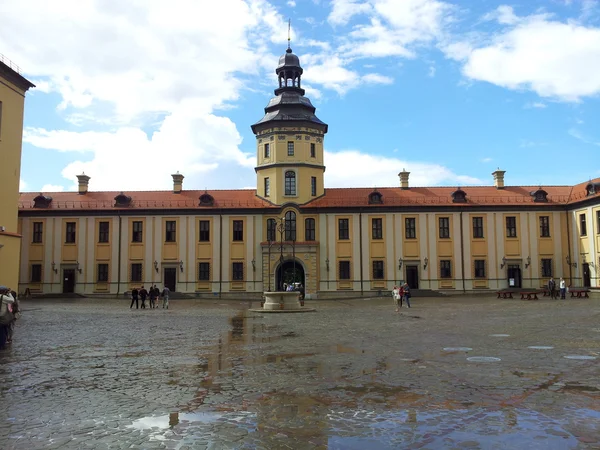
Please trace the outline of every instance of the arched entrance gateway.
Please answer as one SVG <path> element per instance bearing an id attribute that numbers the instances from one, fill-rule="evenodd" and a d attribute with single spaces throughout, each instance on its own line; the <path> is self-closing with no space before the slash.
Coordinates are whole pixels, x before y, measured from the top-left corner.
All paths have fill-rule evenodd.
<path id="1" fill-rule="evenodd" d="M 275 286 L 278 291 L 284 290 L 284 284 L 288 285 L 294 283 L 300 283 L 303 288 L 305 287 L 306 283 L 304 267 L 300 261 L 292 259 L 285 261 L 278 266 L 275 272 Z"/>

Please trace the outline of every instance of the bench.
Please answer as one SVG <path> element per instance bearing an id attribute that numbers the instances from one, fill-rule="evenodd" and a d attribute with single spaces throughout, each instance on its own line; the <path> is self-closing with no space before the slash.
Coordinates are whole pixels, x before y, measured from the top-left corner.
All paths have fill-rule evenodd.
<path id="1" fill-rule="evenodd" d="M 513 291 L 507 290 L 499 290 L 501 291 L 497 291 L 497 298 L 501 298 L 505 299 L 509 298 L 512 299 L 513 297 L 512 295 Z"/>
<path id="2" fill-rule="evenodd" d="M 569 292 L 571 293 L 571 298 L 575 297 L 578 298 L 589 298 L 588 292 L 589 294 L 590 290 L 586 288 L 569 288 Z"/>
<path id="3" fill-rule="evenodd" d="M 521 296 L 521 300 L 538 300 L 537 294 L 539 294 L 543 293 L 543 290 L 532 290 L 530 291 L 520 291 Z"/>

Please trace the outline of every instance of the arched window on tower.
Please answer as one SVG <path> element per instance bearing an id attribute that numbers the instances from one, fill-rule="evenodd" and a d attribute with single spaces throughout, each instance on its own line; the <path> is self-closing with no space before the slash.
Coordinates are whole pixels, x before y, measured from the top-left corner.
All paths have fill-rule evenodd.
<path id="1" fill-rule="evenodd" d="M 296 241 L 296 213 L 292 211 L 288 211 L 285 215 L 285 241 Z"/>
<path id="2" fill-rule="evenodd" d="M 275 219 L 272 219 L 272 218 L 267 220 L 267 241 L 272 242 L 277 240 L 276 237 L 276 223 Z"/>
<path id="3" fill-rule="evenodd" d="M 287 171 L 285 174 L 285 195 L 290 196 L 295 196 L 296 194 L 296 175 L 294 171 Z"/>

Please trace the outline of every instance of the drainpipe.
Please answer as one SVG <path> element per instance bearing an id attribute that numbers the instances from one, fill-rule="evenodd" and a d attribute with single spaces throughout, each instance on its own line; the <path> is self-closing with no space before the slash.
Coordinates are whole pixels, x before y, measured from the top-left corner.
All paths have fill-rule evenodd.
<path id="1" fill-rule="evenodd" d="M 118 239 L 118 267 L 117 288 L 117 298 L 118 296 L 120 291 L 121 271 L 121 256 L 122 246 L 121 242 L 122 230 L 122 218 L 120 214 L 119 213 L 118 220 L 119 218 Z"/>
<path id="2" fill-rule="evenodd" d="M 460 229 L 461 251 L 461 269 L 462 279 L 463 293 L 467 292 L 466 291 L 465 284 L 465 278 L 464 251 L 464 241 L 463 220 L 463 213 L 461 210 L 460 215 Z"/>
<path id="3" fill-rule="evenodd" d="M 362 212 L 359 212 L 359 246 L 360 268 L 360 277 L 361 295 L 362 297 L 364 291 L 363 286 L 363 250 L 362 229 Z"/>
<path id="4" fill-rule="evenodd" d="M 222 292 L 222 273 L 223 269 L 222 254 L 223 244 L 222 233 L 223 235 L 222 226 L 222 213 L 221 211 L 219 215 L 220 225 L 220 232 L 219 253 L 219 298 L 221 298 Z"/>
<path id="5" fill-rule="evenodd" d="M 569 210 L 565 211 L 566 215 L 567 240 L 568 248 L 568 252 L 569 262 L 570 260 L 572 263 L 571 255 L 570 232 Z M 569 285 L 572 285 L 573 281 L 572 280 L 572 265 L 573 264 L 569 263 Z"/>

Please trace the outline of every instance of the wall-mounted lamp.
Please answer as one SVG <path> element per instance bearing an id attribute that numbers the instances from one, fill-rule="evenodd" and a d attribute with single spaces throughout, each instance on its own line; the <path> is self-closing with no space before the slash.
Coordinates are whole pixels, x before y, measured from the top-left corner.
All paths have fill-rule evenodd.
<path id="1" fill-rule="evenodd" d="M 504 266 L 506 265 L 506 258 L 507 257 L 503 256 L 502 261 L 500 267 L 501 269 L 505 267 Z"/>
<path id="2" fill-rule="evenodd" d="M 82 273 L 82 269 L 80 268 L 80 264 L 77 260 L 76 265 L 77 263 L 77 270 L 80 274 Z"/>
<path id="3" fill-rule="evenodd" d="M 424 269 L 427 269 L 428 263 L 429 262 L 427 257 L 425 257 L 424 260 Z"/>
<path id="4" fill-rule="evenodd" d="M 403 263 L 403 262 L 402 258 L 399 258 L 398 263 L 398 270 L 401 270 Z"/>
<path id="5" fill-rule="evenodd" d="M 569 255 L 567 255 L 566 258 L 567 265 L 571 266 L 575 268 L 577 267 L 577 263 L 575 262 L 572 263 Z"/>
<path id="6" fill-rule="evenodd" d="M 153 264 L 154 266 L 155 271 L 158 273 L 158 262 L 155 260 Z"/>
<path id="7" fill-rule="evenodd" d="M 181 259 L 179 262 L 180 271 L 183 272 L 184 270 L 183 266 L 183 262 Z"/>
<path id="8" fill-rule="evenodd" d="M 254 258 L 253 259 L 252 261 L 251 261 L 253 269 L 254 272 L 256 269 L 256 262 Z"/>
<path id="9" fill-rule="evenodd" d="M 528 256 L 526 261 L 525 268 L 528 268 L 529 267 L 531 263 L 531 259 L 530 256 Z"/>
<path id="10" fill-rule="evenodd" d="M 55 274 L 59 273 L 58 272 L 58 269 L 56 269 L 56 263 L 53 261 L 51 264 L 52 269 Z"/>
<path id="11" fill-rule="evenodd" d="M 325 262 L 326 264 L 326 269 L 328 273 L 329 271 L 329 259 L 327 258 Z"/>

